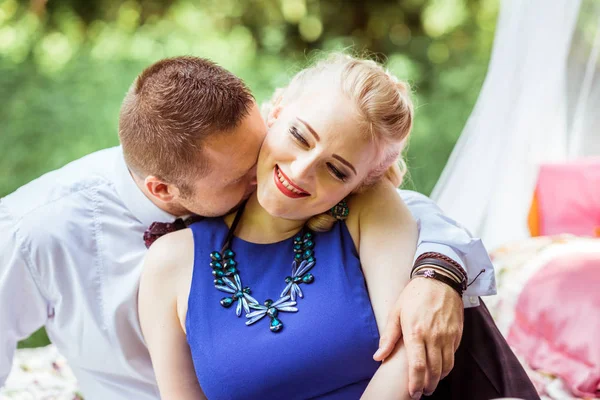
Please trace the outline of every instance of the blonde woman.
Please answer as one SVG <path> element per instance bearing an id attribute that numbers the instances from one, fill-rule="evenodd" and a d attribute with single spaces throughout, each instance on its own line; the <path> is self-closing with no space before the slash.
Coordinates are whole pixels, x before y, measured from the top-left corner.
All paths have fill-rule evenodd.
<path id="1" fill-rule="evenodd" d="M 224 218 L 203 219 L 184 230 L 164 236 L 150 247 L 140 286 L 139 301 L 140 320 L 163 399 L 277 399 L 281 398 L 374 399 L 409 399 L 408 390 L 397 390 L 407 379 L 406 362 L 401 343 L 384 363 L 377 363 L 372 358 L 391 307 L 408 281 L 418 235 L 417 225 L 395 191 L 403 176 L 398 160 L 412 126 L 413 112 L 409 89 L 374 62 L 336 54 L 297 75 L 275 100 L 267 118 L 269 132 L 261 149 L 257 165 L 257 189 L 242 208 Z M 388 226 L 375 230 L 369 222 L 383 214 L 387 215 Z M 393 259 L 377 250 L 394 248 Z"/>

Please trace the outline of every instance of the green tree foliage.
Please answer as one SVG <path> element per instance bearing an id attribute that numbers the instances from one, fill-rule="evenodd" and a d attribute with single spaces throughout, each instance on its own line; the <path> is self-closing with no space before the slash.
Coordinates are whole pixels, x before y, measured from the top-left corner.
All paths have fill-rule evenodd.
<path id="1" fill-rule="evenodd" d="M 353 2 L 338 0 L 207 0 L 203 1 L 113 0 L 49 0 L 0 0 L 0 144 L 6 150 L 0 161 L 0 195 L 6 195 L 21 185 L 47 171 L 58 167 L 89 152 L 118 143 L 116 132 L 119 104 L 128 86 L 144 66 L 163 57 L 190 54 L 212 58 L 245 79 L 260 100 L 268 99 L 274 88 L 285 84 L 291 75 L 310 59 L 311 51 L 351 48 L 388 63 L 388 67 L 401 78 L 409 80 L 413 86 L 418 107 L 414 132 L 407 156 L 410 169 L 409 185 L 427 194 L 431 190 L 472 107 L 485 75 L 497 10 L 497 0 L 374 0 Z"/>
<path id="2" fill-rule="evenodd" d="M 163 57 L 188 54 L 211 58 L 243 78 L 261 101 L 268 99 L 275 88 L 285 85 L 292 75 L 310 60 L 314 52 L 351 48 L 384 62 L 399 78 L 408 80 L 414 88 L 417 109 L 415 125 L 407 156 L 410 173 L 407 186 L 426 193 L 431 191 L 470 112 L 485 77 L 499 0 L 380 0 L 358 1 L 326 0 L 85 0 L 0 0 L 0 145 L 4 151 L 0 161 L 0 197 L 42 174 L 93 151 L 117 144 L 118 111 L 122 97 L 137 74 L 147 65 Z M 42 338 L 27 345 L 45 342 L 41 332 Z"/>

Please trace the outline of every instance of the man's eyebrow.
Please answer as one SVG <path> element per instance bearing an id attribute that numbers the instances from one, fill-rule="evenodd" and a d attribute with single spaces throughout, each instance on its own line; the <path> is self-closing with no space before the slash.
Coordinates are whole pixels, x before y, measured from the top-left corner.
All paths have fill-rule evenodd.
<path id="1" fill-rule="evenodd" d="M 320 137 L 319 136 L 313 128 L 305 121 L 298 117 L 297 118 L 298 120 L 304 124 L 309 131 L 310 131 L 317 141 L 320 141 Z"/>
<path id="2" fill-rule="evenodd" d="M 353 165 L 344 159 L 340 156 L 336 154 L 333 154 L 332 157 L 336 159 L 348 167 L 353 171 L 356 176 L 357 174 L 356 170 Z"/>

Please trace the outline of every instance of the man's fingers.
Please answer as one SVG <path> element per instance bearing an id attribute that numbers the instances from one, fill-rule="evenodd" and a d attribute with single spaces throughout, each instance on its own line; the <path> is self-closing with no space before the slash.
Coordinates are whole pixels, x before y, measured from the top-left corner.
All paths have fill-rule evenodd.
<path id="1" fill-rule="evenodd" d="M 405 337 L 405 346 L 407 354 L 409 372 L 408 387 L 410 396 L 414 399 L 419 399 L 423 393 L 425 384 L 425 376 L 427 372 L 427 358 L 425 344 L 421 338 L 413 336 L 409 339 Z"/>
<path id="2" fill-rule="evenodd" d="M 441 379 L 444 379 L 452 370 L 454 366 L 454 357 L 455 353 L 453 349 L 449 346 L 445 346 L 442 352 L 442 372 Z"/>
<path id="3" fill-rule="evenodd" d="M 441 378 L 442 370 L 442 354 L 441 349 L 437 346 L 433 344 L 426 344 L 427 364 L 427 378 L 424 383 L 424 395 L 431 395 L 436 388 Z"/>
<path id="4" fill-rule="evenodd" d="M 463 323 L 461 323 L 460 328 L 456 336 L 454 343 L 454 352 L 456 352 L 461 343 L 463 331 Z"/>
<path id="5" fill-rule="evenodd" d="M 382 361 L 392 353 L 397 343 L 402 336 L 402 332 L 400 320 L 400 308 L 395 307 L 388 317 L 383 333 L 380 337 L 379 348 L 373 356 L 374 361 Z"/>

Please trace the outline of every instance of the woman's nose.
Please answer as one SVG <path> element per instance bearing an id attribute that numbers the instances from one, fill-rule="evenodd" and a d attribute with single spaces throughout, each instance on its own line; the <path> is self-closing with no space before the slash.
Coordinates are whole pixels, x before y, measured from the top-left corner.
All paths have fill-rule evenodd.
<path id="1" fill-rule="evenodd" d="M 310 157 L 300 157 L 293 162 L 291 166 L 291 171 L 293 175 L 292 179 L 295 179 L 299 181 L 298 183 L 305 182 L 313 176 L 314 172 L 314 160 Z"/>

